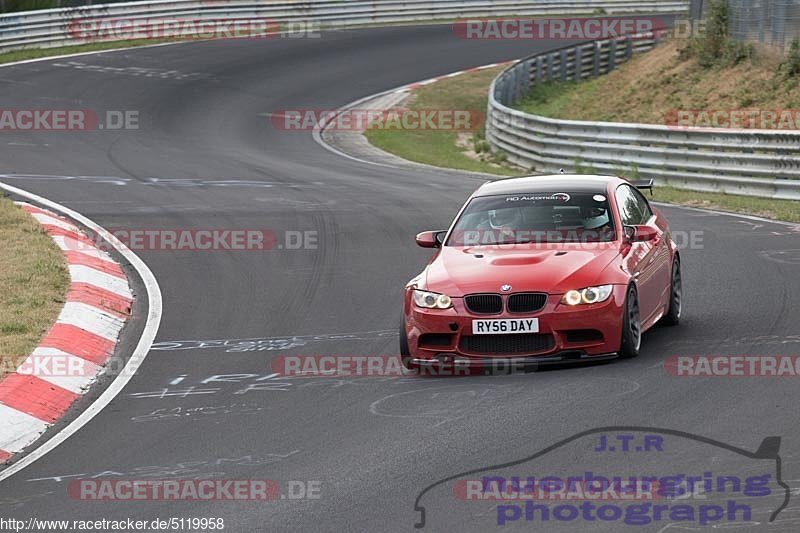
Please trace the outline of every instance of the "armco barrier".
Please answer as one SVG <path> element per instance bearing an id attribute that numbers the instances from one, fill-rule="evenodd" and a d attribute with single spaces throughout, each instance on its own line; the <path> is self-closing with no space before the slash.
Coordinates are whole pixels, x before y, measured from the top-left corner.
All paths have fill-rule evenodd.
<path id="1" fill-rule="evenodd" d="M 575 80 L 607 73 L 635 53 L 652 49 L 657 38 L 645 39 L 635 36 L 574 45 L 559 50 L 528 57 L 505 70 L 492 83 L 489 96 L 486 138 L 493 148 L 504 151 L 511 161 L 538 171 L 549 172 L 576 167 L 592 168 L 602 173 L 636 172 L 643 177 L 653 177 L 660 183 L 688 189 L 784 199 L 800 200 L 800 132 L 789 131 L 697 128 L 675 126 L 560 120 L 524 113 L 510 107 L 536 83 L 547 80 Z"/>
<path id="2" fill-rule="evenodd" d="M 76 23 L 102 19 L 118 19 L 135 20 L 146 28 L 148 19 L 181 18 L 185 19 L 268 20 L 275 23 L 312 22 L 322 27 L 357 26 L 406 22 L 504 16 L 533 16 L 590 14 L 598 12 L 614 15 L 641 13 L 656 14 L 685 13 L 688 9 L 688 0 L 396 0 L 367 1 L 359 0 L 257 1 L 249 0 L 159 0 L 153 1 L 109 4 L 22 12 L 0 16 L 0 52 L 25 48 L 48 47 L 82 44 L 70 31 Z"/>

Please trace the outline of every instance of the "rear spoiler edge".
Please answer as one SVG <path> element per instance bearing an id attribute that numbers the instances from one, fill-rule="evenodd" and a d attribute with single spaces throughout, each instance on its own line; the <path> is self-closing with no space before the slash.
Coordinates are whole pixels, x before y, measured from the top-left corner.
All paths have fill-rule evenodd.
<path id="1" fill-rule="evenodd" d="M 637 189 L 642 190 L 649 190 L 652 197 L 653 196 L 654 180 L 655 179 L 651 178 L 647 180 L 638 180 L 633 182 L 633 184 Z"/>

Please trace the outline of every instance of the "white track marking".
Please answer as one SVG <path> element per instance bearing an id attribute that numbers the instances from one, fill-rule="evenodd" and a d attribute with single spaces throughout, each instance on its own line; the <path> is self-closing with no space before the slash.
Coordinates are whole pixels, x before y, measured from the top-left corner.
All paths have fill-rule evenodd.
<path id="1" fill-rule="evenodd" d="M 20 375 L 31 375 L 77 394 L 81 394 L 95 379 L 102 367 L 90 361 L 54 348 L 39 347 L 25 360 L 21 366 L 25 371 L 16 370 Z M 52 359 L 60 368 L 72 369 L 62 376 L 63 371 L 54 376 L 49 370 L 37 371 L 48 359 Z M 50 365 L 45 365 L 47 369 L 55 368 Z M 76 375 L 70 375 L 74 370 Z"/>
<path id="2" fill-rule="evenodd" d="M 0 443 L 2 443 L 2 449 L 13 454 L 21 450 L 31 442 L 35 440 L 48 427 L 49 423 L 0 403 L 0 417 L 4 422 L 0 427 Z M 0 476 L 6 472 L 3 471 Z"/>
<path id="3" fill-rule="evenodd" d="M 52 237 L 57 246 L 63 251 L 72 251 L 79 252 L 86 255 L 100 259 L 113 264 L 117 264 L 104 252 L 95 248 L 91 248 L 83 242 L 70 237 L 60 236 L 57 235 Z"/>
<path id="4" fill-rule="evenodd" d="M 69 270 L 73 283 L 78 282 L 88 283 L 127 298 L 131 298 L 131 292 L 128 286 L 127 280 L 111 274 L 83 265 L 69 265 Z"/>
<path id="5" fill-rule="evenodd" d="M 455 77 L 471 71 L 481 70 L 495 67 L 505 64 L 515 63 L 520 60 L 514 60 L 504 63 L 494 63 L 473 68 L 454 72 L 444 75 L 408 84 L 364 97 L 348 104 L 336 110 L 338 114 L 348 109 L 356 107 L 363 103 L 389 94 L 401 92 L 408 92 L 414 88 L 434 83 L 443 79 Z M 328 122 L 321 121 L 315 125 L 312 133 L 312 137 L 316 143 L 325 149 L 337 155 L 360 163 L 391 168 L 400 168 L 393 165 L 364 160 L 343 152 L 327 143 L 322 137 L 322 132 Z"/>
<path id="6" fill-rule="evenodd" d="M 325 120 L 317 122 L 312 132 L 312 137 L 316 143 L 325 149 L 335 154 L 350 160 L 370 165 L 392 168 L 399 168 L 392 165 L 374 162 L 358 158 L 341 151 L 324 141 L 322 137 L 322 132 L 327 124 Z M 397 90 L 393 89 L 365 97 L 336 110 L 338 113 L 380 96 L 392 93 Z"/>
<path id="7" fill-rule="evenodd" d="M 149 45 L 145 45 L 130 47 L 115 48 L 111 49 L 74 53 L 70 54 L 48 56 L 0 64 L 0 68 L 5 67 L 10 67 L 18 65 L 27 64 L 60 59 L 94 55 L 111 52 L 116 52 L 129 50 L 144 49 L 165 46 L 170 46 L 176 44 L 180 44 L 180 42 L 171 42 L 169 43 L 160 43 Z"/>
<path id="8" fill-rule="evenodd" d="M 78 232 L 79 230 L 77 227 L 65 221 L 49 215 L 35 212 L 30 214 L 43 225 L 50 225 L 62 228 L 69 231 Z"/>
<path id="9" fill-rule="evenodd" d="M 96 307 L 79 302 L 67 301 L 64 306 L 56 322 L 57 323 L 72 325 L 89 332 L 107 339 L 113 342 L 117 341 L 119 333 L 124 325 L 125 321 L 114 316 Z"/>
<path id="10" fill-rule="evenodd" d="M 132 355 L 120 373 L 108 387 L 90 406 L 68 425 L 36 449 L 12 465 L 0 472 L 0 482 L 25 468 L 51 451 L 79 430 L 106 407 L 120 392 L 130 380 L 146 358 L 159 327 L 162 313 L 162 297 L 157 281 L 145 263 L 112 234 L 86 217 L 60 204 L 18 188 L 0 182 L 1 188 L 59 212 L 85 226 L 102 237 L 124 257 L 138 273 L 145 287 L 148 301 L 148 313 L 143 331 Z"/>

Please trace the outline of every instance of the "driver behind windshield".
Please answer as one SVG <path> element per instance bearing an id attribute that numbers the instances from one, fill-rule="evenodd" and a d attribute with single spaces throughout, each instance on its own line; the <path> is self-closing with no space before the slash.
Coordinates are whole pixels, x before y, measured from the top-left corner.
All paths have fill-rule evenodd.
<path id="1" fill-rule="evenodd" d="M 613 240 L 613 225 L 607 200 L 604 195 L 585 193 L 575 193 L 554 195 L 550 192 L 524 195 L 479 197 L 472 200 L 460 217 L 447 244 L 453 246 L 503 244 L 516 244 L 532 242 L 605 242 Z"/>

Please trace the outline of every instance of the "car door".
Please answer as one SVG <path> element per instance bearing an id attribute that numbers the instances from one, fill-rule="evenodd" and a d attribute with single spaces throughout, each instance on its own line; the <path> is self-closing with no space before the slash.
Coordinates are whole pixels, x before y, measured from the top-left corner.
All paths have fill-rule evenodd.
<path id="1" fill-rule="evenodd" d="M 630 249 L 624 259 L 624 264 L 634 280 L 637 288 L 642 325 L 648 322 L 659 308 L 660 298 L 660 282 L 658 278 L 658 265 L 654 260 L 656 249 L 655 241 L 643 241 L 639 242 L 632 242 Z M 633 226 L 646 224 L 652 213 L 649 209 L 643 212 L 636 190 L 631 186 L 624 184 L 618 187 L 615 193 L 615 197 L 621 220 L 624 226 Z"/>
<path id="2" fill-rule="evenodd" d="M 668 226 L 663 218 L 655 213 L 644 196 L 639 190 L 632 188 L 633 193 L 637 199 L 638 204 L 643 215 L 643 223 L 658 230 L 658 237 L 650 243 L 652 250 L 649 256 L 647 270 L 652 270 L 654 290 L 657 294 L 653 314 L 664 310 L 664 306 L 668 301 L 671 283 L 671 260 L 670 241 L 671 237 L 668 232 Z"/>

